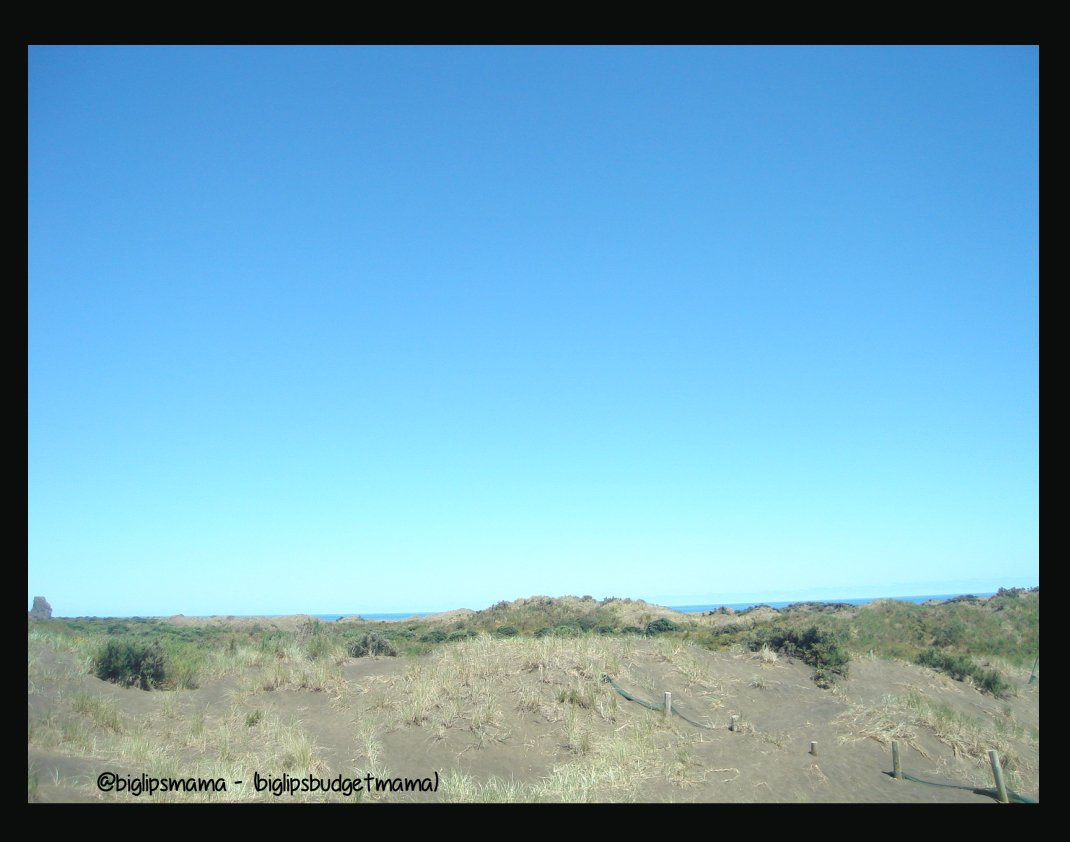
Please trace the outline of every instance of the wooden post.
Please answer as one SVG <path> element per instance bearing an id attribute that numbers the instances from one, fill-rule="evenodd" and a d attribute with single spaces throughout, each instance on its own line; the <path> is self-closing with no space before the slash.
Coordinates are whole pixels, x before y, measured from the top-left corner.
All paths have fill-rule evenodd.
<path id="1" fill-rule="evenodd" d="M 737 726 L 739 718 L 739 715 L 731 715 L 729 729 L 733 732 L 737 731 Z"/>
<path id="2" fill-rule="evenodd" d="M 664 717 L 666 721 L 671 720 L 672 704 L 671 692 L 665 690 L 664 695 Z"/>
<path id="3" fill-rule="evenodd" d="M 817 741 L 810 741 L 810 750 L 809 752 L 811 755 L 816 757 L 818 753 L 817 748 Z"/>
<path id="4" fill-rule="evenodd" d="M 900 750 L 899 741 L 893 740 L 891 744 L 892 748 L 893 766 L 893 772 L 895 780 L 902 780 L 902 775 L 900 755 Z"/>
<path id="5" fill-rule="evenodd" d="M 1036 667 L 1039 661 L 1039 654 L 1035 660 L 1028 683 L 1031 684 L 1035 683 L 1036 678 L 1035 675 Z"/>
<path id="6" fill-rule="evenodd" d="M 997 750 L 988 750 L 988 754 L 997 791 L 998 796 L 1000 803 L 1010 803 L 1005 785 Z"/>

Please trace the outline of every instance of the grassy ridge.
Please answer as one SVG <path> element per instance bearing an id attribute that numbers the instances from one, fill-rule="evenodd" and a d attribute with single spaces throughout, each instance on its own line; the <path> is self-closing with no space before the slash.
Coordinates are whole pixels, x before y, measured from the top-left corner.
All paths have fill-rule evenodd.
<path id="1" fill-rule="evenodd" d="M 987 599 L 967 597 L 933 605 L 884 600 L 860 606 L 842 605 L 836 610 L 804 603 L 783 609 L 773 622 L 780 627 L 797 631 L 813 626 L 840 637 L 848 650 L 856 654 L 873 653 L 879 656 L 914 660 L 926 649 L 935 648 L 959 655 L 1002 658 L 1017 666 L 1029 667 L 1039 652 L 1039 588 L 1028 591 L 1013 589 Z M 711 630 L 712 642 L 719 647 L 749 641 L 754 635 L 753 630 L 742 625 L 726 624 Z"/>
<path id="2" fill-rule="evenodd" d="M 925 649 L 932 647 L 967 656 L 1002 658 L 1017 666 L 1028 667 L 1039 653 L 1039 588 L 1028 591 L 1016 589 L 1004 590 L 989 599 L 962 598 L 937 605 L 917 605 L 910 603 L 884 601 L 864 606 L 851 623 L 853 648 L 860 652 L 872 650 L 882 655 L 914 659 Z"/>
<path id="3" fill-rule="evenodd" d="M 395 652 L 401 655 L 418 655 L 487 633 L 499 637 L 571 637 L 663 634 L 718 650 L 742 647 L 754 651 L 766 647 L 811 663 L 819 683 L 826 684 L 847 673 L 850 655 L 868 654 L 920 661 L 937 669 L 950 664 L 956 677 L 981 676 L 980 684 L 993 692 L 1001 692 L 1000 676 L 983 675 L 975 661 L 996 657 L 1018 667 L 1029 667 L 1039 652 L 1039 589 L 1025 591 L 1012 588 L 988 599 L 966 597 L 931 606 L 884 600 L 861 606 L 802 603 L 778 611 L 743 612 L 727 622 L 677 613 L 636 600 L 538 597 L 499 603 L 485 610 L 447 618 L 415 618 L 401 622 L 363 621 L 358 618 L 330 624 L 306 617 L 289 629 L 265 623 L 183 625 L 161 619 L 75 619 L 29 620 L 30 631 L 77 649 L 86 661 L 87 670 L 123 684 L 123 673 L 112 674 L 111 663 L 151 647 L 162 656 L 161 671 L 125 677 L 127 684 L 165 688 L 197 686 L 200 675 L 218 674 L 222 663 L 242 652 L 268 657 L 294 656 L 312 662 L 340 661 L 351 656 Z M 117 654 L 116 639 L 128 648 Z M 372 639 L 383 641 L 370 648 Z"/>

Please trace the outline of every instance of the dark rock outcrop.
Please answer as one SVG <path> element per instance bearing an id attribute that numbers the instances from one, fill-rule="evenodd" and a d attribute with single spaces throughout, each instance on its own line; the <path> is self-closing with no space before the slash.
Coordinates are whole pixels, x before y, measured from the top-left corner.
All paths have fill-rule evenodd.
<path id="1" fill-rule="evenodd" d="M 52 615 L 52 608 L 44 596 L 35 596 L 32 609 L 29 612 L 29 617 L 36 619 L 51 619 Z"/>

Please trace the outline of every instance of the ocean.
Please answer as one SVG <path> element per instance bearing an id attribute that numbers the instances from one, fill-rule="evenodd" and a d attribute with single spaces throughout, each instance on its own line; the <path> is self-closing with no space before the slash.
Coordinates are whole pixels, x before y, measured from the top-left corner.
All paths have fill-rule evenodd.
<path id="1" fill-rule="evenodd" d="M 805 603 L 840 604 L 860 605 L 879 600 L 893 600 L 909 602 L 919 604 L 932 600 L 949 600 L 963 594 L 942 594 L 936 595 L 902 596 L 859 598 L 800 600 L 786 602 L 777 601 L 763 602 L 725 603 L 702 605 L 668 606 L 674 610 L 686 613 L 698 613 L 712 611 L 724 607 L 739 611 L 759 605 L 766 605 L 773 608 L 781 609 L 793 604 Z M 971 594 L 978 597 L 986 597 L 993 596 L 995 592 Z"/>

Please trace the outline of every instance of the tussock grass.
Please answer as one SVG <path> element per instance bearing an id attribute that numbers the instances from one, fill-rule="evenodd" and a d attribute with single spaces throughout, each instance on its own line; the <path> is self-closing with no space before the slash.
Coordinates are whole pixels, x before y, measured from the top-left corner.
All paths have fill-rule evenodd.
<path id="1" fill-rule="evenodd" d="M 494 778 L 481 782 L 467 775 L 448 773 L 443 780 L 443 799 L 447 801 L 492 802 L 536 802 L 575 803 L 609 801 L 642 801 L 647 798 L 647 785 L 653 781 L 667 781 L 678 787 L 692 787 L 704 782 L 709 771 L 698 768 L 688 747 L 697 737 L 676 734 L 660 726 L 656 717 L 646 717 L 607 734 L 584 726 L 579 709 L 573 709 L 570 737 L 574 759 L 557 766 L 547 775 L 530 784 Z"/>
<path id="2" fill-rule="evenodd" d="M 342 673 L 341 666 L 349 656 L 309 658 L 301 646 L 292 642 L 271 654 L 248 648 L 239 649 L 220 658 L 210 668 L 212 675 L 219 676 L 236 673 L 240 676 L 237 692 L 239 697 L 245 699 L 258 692 L 269 692 L 281 689 L 301 689 L 326 693 L 333 698 L 340 698 L 347 692 L 348 686 Z"/>
<path id="3" fill-rule="evenodd" d="M 1019 763 L 1018 751 L 1010 741 L 1011 734 L 1006 726 L 997 721 L 989 724 L 954 710 L 945 704 L 935 703 L 915 694 L 909 694 L 904 701 L 906 707 L 922 725 L 930 728 L 939 739 L 951 747 L 956 756 L 967 757 L 987 764 L 987 750 L 996 749 L 1003 760 L 1005 768 L 1016 768 Z M 1028 737 L 1023 728 L 1016 736 Z"/>
<path id="4" fill-rule="evenodd" d="M 885 695 L 877 706 L 853 705 L 833 722 L 849 732 L 839 737 L 840 744 L 866 739 L 873 739 L 884 745 L 890 745 L 892 740 L 898 740 L 904 745 L 912 745 L 924 756 L 928 756 L 918 744 L 918 734 L 917 729 L 920 722 L 903 703 L 900 697 L 892 695 Z"/>
<path id="5" fill-rule="evenodd" d="M 97 641 L 89 637 L 70 633 L 60 624 L 46 626 L 39 623 L 33 623 L 28 630 L 28 643 L 42 645 L 56 652 L 73 654 L 78 661 L 86 665 L 86 672 L 89 672 L 89 664 L 98 647 Z"/>
<path id="6" fill-rule="evenodd" d="M 117 707 L 113 701 L 100 695 L 82 691 L 75 694 L 71 700 L 72 709 L 76 712 L 89 716 L 97 726 L 115 732 L 123 731 L 122 718 Z"/>
<path id="7" fill-rule="evenodd" d="M 444 801 L 451 803 L 520 803 L 534 801 L 533 794 L 530 787 L 520 782 L 493 777 L 485 782 L 479 782 L 469 775 L 450 770 L 441 777 L 441 794 Z"/>
<path id="8" fill-rule="evenodd" d="M 234 645 L 211 650 L 202 665 L 203 674 L 205 678 L 217 679 L 229 675 L 240 675 L 252 669 L 258 670 L 264 667 L 273 654 L 269 654 L 263 647 L 257 647 L 249 645 Z"/>

